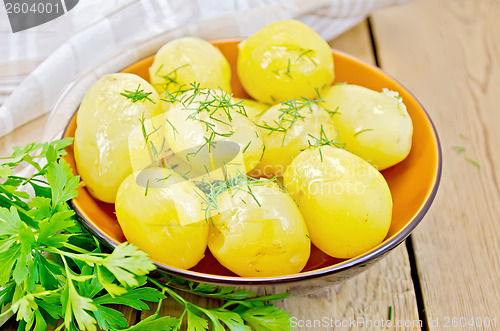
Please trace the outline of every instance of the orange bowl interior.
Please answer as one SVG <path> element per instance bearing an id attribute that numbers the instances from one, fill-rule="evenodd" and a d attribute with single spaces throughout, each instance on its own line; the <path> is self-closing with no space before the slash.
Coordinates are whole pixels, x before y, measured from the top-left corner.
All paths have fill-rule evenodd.
<path id="1" fill-rule="evenodd" d="M 382 172 L 389 185 L 394 201 L 392 222 L 387 237 L 380 245 L 360 256 L 347 260 L 343 260 L 330 257 L 313 247 L 309 261 L 302 273 L 309 273 L 341 265 L 375 252 L 391 249 L 405 238 L 422 217 L 432 200 L 438 185 L 440 173 L 440 152 L 438 138 L 430 120 L 422 107 L 407 89 L 379 69 L 333 49 L 336 82 L 344 82 L 363 86 L 378 91 L 384 88 L 399 92 L 412 119 L 414 130 L 411 153 L 404 161 Z M 93 198 L 85 188 L 80 187 L 78 196 L 72 202 L 74 207 L 94 233 L 113 246 L 126 240 L 117 222 L 114 212 L 114 205 L 101 202 Z M 234 96 L 242 98 L 248 97 L 236 74 L 237 45 L 240 40 L 219 40 L 212 43 L 221 50 L 229 62 L 233 73 L 231 83 Z M 206 256 L 198 265 L 191 269 L 195 274 L 208 274 L 222 278 L 236 276 L 219 264 L 207 249 Z M 155 56 L 150 56 L 133 64 L 121 71 L 135 74 L 149 81 L 149 69 Z M 68 154 L 64 157 L 77 175 L 72 146 L 67 148 Z M 74 137 L 76 126 L 76 113 L 65 132 L 65 137 Z M 171 269 L 180 270 L 172 267 L 166 266 Z"/>

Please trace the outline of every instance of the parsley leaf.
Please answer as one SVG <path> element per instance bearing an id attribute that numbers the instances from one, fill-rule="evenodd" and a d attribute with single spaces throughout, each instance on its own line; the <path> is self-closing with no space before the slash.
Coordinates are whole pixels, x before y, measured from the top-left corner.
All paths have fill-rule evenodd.
<path id="1" fill-rule="evenodd" d="M 122 243 L 111 252 L 101 249 L 100 243 L 76 221 L 75 214 L 66 203 L 76 196 L 79 180 L 73 173 L 68 163 L 59 158 L 65 154 L 64 148 L 72 143 L 71 138 L 48 143 L 32 143 L 22 147 L 15 147 L 11 156 L 0 158 L 0 223 L 0 305 L 8 307 L 6 313 L 13 312 L 19 322 L 18 329 L 41 331 L 56 323 L 62 318 L 63 322 L 58 329 L 95 331 L 98 327 L 104 330 L 130 330 L 135 331 L 178 330 L 184 320 L 188 330 L 207 330 L 210 325 L 215 330 L 250 330 L 249 324 L 257 330 L 263 325 L 277 326 L 277 330 L 288 330 L 285 321 L 286 313 L 264 302 L 282 299 L 287 294 L 256 298 L 255 293 L 228 287 L 195 283 L 164 274 L 168 281 L 167 285 L 158 283 L 155 279 L 145 276 L 156 268 L 145 253 L 128 243 Z M 148 302 L 159 302 L 157 312 L 130 328 L 123 314 L 115 306 L 125 305 L 138 310 L 149 309 Z M 226 300 L 226 304 L 218 308 L 202 308 L 184 299 L 177 291 Z M 159 315 L 160 307 L 166 293 L 186 308 L 180 319 Z M 16 167 L 29 164 L 34 170 L 34 174 L 27 178 L 16 176 Z M 153 286 L 146 286 L 147 278 Z"/>

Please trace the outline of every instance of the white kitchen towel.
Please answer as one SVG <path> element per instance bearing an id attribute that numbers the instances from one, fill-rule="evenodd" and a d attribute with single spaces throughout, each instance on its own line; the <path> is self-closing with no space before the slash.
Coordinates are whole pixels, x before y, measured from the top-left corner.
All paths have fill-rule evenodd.
<path id="1" fill-rule="evenodd" d="M 186 35 L 192 35 L 207 39 L 231 37 L 246 37 L 267 24 L 278 19 L 296 18 L 311 26 L 328 41 L 358 23 L 375 9 L 408 1 L 406 0 L 185 0 L 86 0 L 80 2 L 72 11 L 42 26 L 16 33 L 7 32 L 5 7 L 0 9 L 0 45 L 4 45 L 0 57 L 0 95 L 10 93 L 0 108 L 0 137 L 20 126 L 52 110 L 45 139 L 52 138 L 65 124 L 78 105 L 79 101 L 88 87 L 103 74 L 117 71 L 131 63 L 153 53 L 169 40 Z M 14 89 L 24 75 L 43 59 L 41 63 L 23 79 L 21 83 Z"/>

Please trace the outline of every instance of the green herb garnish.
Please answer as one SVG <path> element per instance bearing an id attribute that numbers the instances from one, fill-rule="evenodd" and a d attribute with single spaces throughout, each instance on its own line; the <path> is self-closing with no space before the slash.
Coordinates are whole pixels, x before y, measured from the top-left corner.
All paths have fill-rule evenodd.
<path id="1" fill-rule="evenodd" d="M 453 151 L 454 151 L 459 155 L 463 154 L 465 158 L 466 161 L 474 166 L 479 169 L 481 168 L 481 165 L 477 162 L 466 155 L 466 147 L 462 146 L 452 146 Z M 460 138 L 465 141 L 467 141 L 470 139 L 468 138 L 462 134 L 460 134 Z"/>
<path id="2" fill-rule="evenodd" d="M 159 77 L 164 79 L 164 83 L 160 84 L 165 91 L 167 91 L 171 84 L 176 85 L 182 87 L 180 83 L 179 85 L 177 74 L 178 70 L 187 66 L 189 66 L 189 64 L 184 64 L 174 69 L 168 73 L 164 75 L 162 75 L 159 73 L 163 67 L 163 63 L 155 73 L 155 76 Z"/>
<path id="3" fill-rule="evenodd" d="M 339 148 L 344 148 L 345 144 L 346 143 L 339 143 L 337 142 L 339 135 L 337 132 L 337 136 L 335 140 L 330 140 L 327 136 L 325 132 L 324 133 L 323 125 L 321 125 L 320 129 L 320 133 L 319 137 L 316 137 L 310 134 L 308 134 L 309 137 L 313 139 L 314 143 L 311 143 L 309 139 L 308 142 L 309 148 L 313 147 L 317 147 L 319 152 L 321 162 L 323 162 L 323 157 L 321 147 L 324 146 L 333 146 Z"/>
<path id="4" fill-rule="evenodd" d="M 122 93 L 119 94 L 129 99 L 134 103 L 138 102 L 139 101 L 143 101 L 147 100 L 155 104 L 155 102 L 150 98 L 148 97 L 154 92 L 146 92 L 142 89 L 140 89 L 141 86 L 140 83 L 135 91 L 126 90 Z"/>
<path id="5" fill-rule="evenodd" d="M 57 329 L 95 331 L 97 327 L 103 330 L 177 330 L 184 322 L 189 330 L 208 330 L 208 320 L 214 326 L 224 325 L 232 329 L 248 330 L 252 327 L 270 326 L 273 330 L 291 330 L 287 313 L 265 302 L 284 298 L 287 294 L 257 298 L 254 293 L 227 287 L 202 284 L 196 285 L 188 281 L 171 278 L 165 285 L 146 275 L 156 268 L 148 256 L 129 243 L 122 243 L 111 252 L 76 221 L 75 214 L 68 206 L 68 201 L 77 196 L 79 178 L 74 176 L 68 163 L 59 158 L 65 154 L 64 147 L 71 145 L 71 138 L 48 143 L 33 143 L 21 148 L 16 146 L 11 156 L 1 158 L 0 171 L 0 287 L 0 305 L 8 308 L 0 317 L 13 313 L 19 322 L 19 330 L 45 330 L 59 320 L 63 322 Z M 116 305 L 125 305 L 137 310 L 149 310 L 148 302 L 160 303 L 169 295 L 186 308 L 181 318 L 159 316 L 159 307 L 156 313 L 130 328 L 124 316 Z M 219 308 L 203 308 L 184 299 L 176 290 L 223 300 L 224 304 Z M 29 177 L 15 176 L 16 167 L 31 164 L 35 173 Z M 28 186 L 34 192 L 29 194 L 24 191 Z"/>
<path id="6" fill-rule="evenodd" d="M 256 124 L 256 126 L 269 131 L 268 134 L 277 133 L 283 133 L 282 146 L 284 144 L 288 130 L 290 130 L 296 122 L 301 121 L 305 121 L 304 110 L 308 109 L 311 114 L 312 112 L 312 106 L 320 102 L 325 102 L 321 99 L 315 100 L 308 99 L 303 97 L 298 101 L 295 99 L 286 101 L 281 103 L 281 106 L 278 110 L 280 113 L 277 120 L 273 120 L 273 123 L 264 122 L 261 124 Z"/>
<path id="7" fill-rule="evenodd" d="M 362 129 L 364 130 L 357 131 L 357 132 L 352 135 L 355 136 L 356 136 L 364 132 L 373 131 L 373 129 Z"/>
<path id="8" fill-rule="evenodd" d="M 479 163 L 472 159 L 468 157 L 465 157 L 465 160 L 469 163 L 478 168 L 478 169 L 482 167 L 481 166 Z"/>
<path id="9" fill-rule="evenodd" d="M 466 148 L 462 146 L 452 146 L 452 149 L 459 155 L 465 152 L 466 150 Z"/>

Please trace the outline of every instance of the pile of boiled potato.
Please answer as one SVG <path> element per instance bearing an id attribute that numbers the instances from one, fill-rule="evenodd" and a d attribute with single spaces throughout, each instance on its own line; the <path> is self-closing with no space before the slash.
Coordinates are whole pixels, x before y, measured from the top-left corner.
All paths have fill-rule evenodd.
<path id="1" fill-rule="evenodd" d="M 407 156 L 411 148 L 412 122 L 398 93 L 387 90 L 377 92 L 360 86 L 334 82 L 334 65 L 331 48 L 315 31 L 298 21 L 284 20 L 269 24 L 238 45 L 237 72 L 231 72 L 229 63 L 218 49 L 204 40 L 188 37 L 170 41 L 158 51 L 150 68 L 150 82 L 132 74 L 120 73 L 103 76 L 86 93 L 78 112 L 74 148 L 78 171 L 85 186 L 96 199 L 115 204 L 117 219 L 128 241 L 138 246 L 158 262 L 185 269 L 193 267 L 204 257 L 207 247 L 221 264 L 238 275 L 250 277 L 286 275 L 301 272 L 309 257 L 312 243 L 328 255 L 343 259 L 357 256 L 378 245 L 386 236 L 391 223 L 392 199 L 388 185 L 379 171 L 395 165 Z M 237 74 L 246 92 L 254 99 L 239 99 L 232 96 L 230 78 Z M 138 156 L 132 151 L 147 151 L 151 157 Z M 134 160 L 144 161 L 140 168 Z"/>

